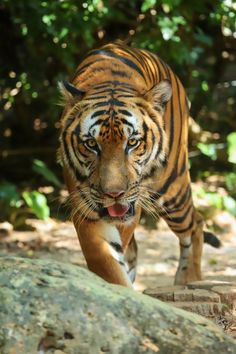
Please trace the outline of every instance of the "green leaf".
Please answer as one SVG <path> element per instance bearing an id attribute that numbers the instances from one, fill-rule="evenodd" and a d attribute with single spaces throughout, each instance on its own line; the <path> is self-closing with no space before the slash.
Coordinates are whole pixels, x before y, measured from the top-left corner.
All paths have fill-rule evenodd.
<path id="1" fill-rule="evenodd" d="M 213 192 L 208 192 L 210 193 L 206 193 L 206 198 L 210 203 L 210 204 L 214 206 L 218 209 L 222 209 L 223 207 L 223 201 L 221 196 L 217 193 Z"/>
<path id="2" fill-rule="evenodd" d="M 236 132 L 232 132 L 227 136 L 228 150 L 227 148 L 228 156 L 228 161 L 232 163 L 236 163 Z"/>
<path id="3" fill-rule="evenodd" d="M 64 28 L 66 27 L 62 28 L 62 29 L 59 34 L 58 37 L 61 39 L 65 37 L 68 33 L 69 32 L 68 28 Z"/>
<path id="4" fill-rule="evenodd" d="M 142 12 L 146 12 L 156 4 L 156 0 L 144 0 L 142 4 L 141 9 Z"/>
<path id="5" fill-rule="evenodd" d="M 201 152 L 205 155 L 209 157 L 213 160 L 216 160 L 217 156 L 217 146 L 216 144 L 212 144 L 198 143 L 197 146 Z"/>
<path id="6" fill-rule="evenodd" d="M 51 26 L 54 20 L 55 22 L 56 18 L 55 14 L 51 14 L 49 15 L 43 15 L 42 18 L 42 22 L 46 24 L 47 26 Z"/>
<path id="7" fill-rule="evenodd" d="M 236 203 L 235 199 L 231 198 L 233 197 L 228 196 L 224 196 L 223 200 L 224 208 L 233 215 L 236 216 Z"/>
<path id="8" fill-rule="evenodd" d="M 202 29 L 198 28 L 197 33 L 194 34 L 195 39 L 201 43 L 205 45 L 211 46 L 213 42 L 212 38 L 201 30 Z"/>
<path id="9" fill-rule="evenodd" d="M 229 190 L 233 192 L 235 191 L 236 193 L 235 189 L 236 183 L 236 173 L 230 172 L 232 173 L 228 173 L 226 176 L 226 185 Z"/>
<path id="10" fill-rule="evenodd" d="M 22 193 L 22 195 L 26 203 L 33 213 L 40 219 L 46 220 L 49 217 L 50 213 L 49 208 L 47 204 L 47 200 L 45 196 L 39 192 L 37 191 L 32 191 L 30 192 L 26 191 Z"/>
<path id="11" fill-rule="evenodd" d="M 32 168 L 33 170 L 34 171 L 41 175 L 48 181 L 54 184 L 55 186 L 60 187 L 61 185 L 61 184 L 59 180 L 55 174 L 49 169 L 43 161 L 36 159 L 34 159 Z"/>
<path id="12" fill-rule="evenodd" d="M 19 193 L 17 190 L 17 186 L 11 183 L 5 182 L 0 185 L 0 200 L 4 201 L 4 202 L 12 207 L 19 207 L 22 205 L 22 201 Z"/>

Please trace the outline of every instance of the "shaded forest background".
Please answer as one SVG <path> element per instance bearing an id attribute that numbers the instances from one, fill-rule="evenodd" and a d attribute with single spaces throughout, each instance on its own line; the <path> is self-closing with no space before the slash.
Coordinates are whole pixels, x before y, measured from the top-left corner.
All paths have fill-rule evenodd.
<path id="1" fill-rule="evenodd" d="M 88 50 L 120 38 L 132 46 L 148 49 L 156 53 L 169 64 L 182 80 L 192 104 L 191 115 L 195 119 L 190 121 L 190 164 L 192 180 L 202 182 L 193 190 L 196 195 L 207 200 L 207 208 L 225 209 L 236 216 L 236 63 L 235 59 L 236 53 L 236 3 L 231 0 L 210 1 L 156 0 L 87 0 L 82 1 L 70 0 L 34 0 L 30 1 L 2 0 L 0 4 L 0 86 L 1 94 L 0 131 L 0 200 L 1 220 L 8 220 L 17 228 L 24 226 L 25 218 L 32 214 L 45 220 L 50 214 L 59 217 L 64 214 L 63 209 L 58 207 L 63 191 L 61 171 L 56 162 L 56 151 L 58 144 L 59 117 L 62 109 L 59 105 L 60 99 L 58 88 L 58 81 L 70 78 L 79 61 Z"/>

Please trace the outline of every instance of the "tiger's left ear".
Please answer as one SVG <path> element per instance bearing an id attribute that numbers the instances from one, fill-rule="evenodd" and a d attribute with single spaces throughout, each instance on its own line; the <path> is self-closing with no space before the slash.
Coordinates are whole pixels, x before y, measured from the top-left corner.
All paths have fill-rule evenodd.
<path id="1" fill-rule="evenodd" d="M 59 82 L 58 85 L 61 93 L 67 103 L 74 103 L 79 100 L 84 96 L 85 92 L 80 90 L 72 84 L 68 82 L 63 80 L 64 81 Z"/>
<path id="2" fill-rule="evenodd" d="M 163 112 L 166 104 L 170 99 L 172 95 L 172 89 L 171 84 L 169 80 L 163 80 L 157 84 L 150 90 L 145 94 L 145 98 L 153 105 L 155 109 L 161 112 Z"/>

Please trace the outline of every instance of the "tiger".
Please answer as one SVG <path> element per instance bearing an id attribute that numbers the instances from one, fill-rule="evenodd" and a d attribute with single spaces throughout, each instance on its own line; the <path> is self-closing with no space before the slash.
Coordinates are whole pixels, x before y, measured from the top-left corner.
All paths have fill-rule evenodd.
<path id="1" fill-rule="evenodd" d="M 163 218 L 179 240 L 180 252 L 179 261 L 174 280 L 175 284 L 183 284 L 202 279 L 201 270 L 202 249 L 204 240 L 216 247 L 220 247 L 220 241 L 213 233 L 203 231 L 203 219 L 193 204 L 190 175 L 188 165 L 188 132 L 189 102 L 184 88 L 177 76 L 159 56 L 147 50 L 133 48 L 121 43 L 109 43 L 98 49 L 94 49 L 87 53 L 78 66 L 72 80 L 59 82 L 64 104 L 60 125 L 59 148 L 58 154 L 63 168 L 65 184 L 68 189 L 73 221 L 84 256 L 89 270 L 110 283 L 129 287 L 133 287 L 137 265 L 137 247 L 134 232 L 139 222 L 142 211 Z"/>

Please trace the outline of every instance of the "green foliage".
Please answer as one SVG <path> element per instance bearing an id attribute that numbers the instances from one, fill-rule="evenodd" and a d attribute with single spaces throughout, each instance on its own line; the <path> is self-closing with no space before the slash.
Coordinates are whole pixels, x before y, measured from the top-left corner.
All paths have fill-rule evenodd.
<path id="1" fill-rule="evenodd" d="M 0 200 L 1 210 L 4 210 L 4 207 L 12 207 L 17 208 L 21 207 L 22 203 L 19 192 L 18 191 L 16 185 L 13 184 L 8 182 L 5 182 L 0 185 Z"/>
<path id="2" fill-rule="evenodd" d="M 233 215 L 236 216 L 236 200 L 230 196 L 224 196 L 223 199 L 223 207 Z"/>
<path id="3" fill-rule="evenodd" d="M 24 198 L 18 190 L 18 185 L 30 180 L 39 181 L 33 189 L 37 190 L 45 181 L 57 188 L 62 187 L 55 172 L 55 152 L 58 145 L 58 121 L 62 109 L 57 105 L 60 99 L 56 83 L 62 79 L 69 79 L 83 56 L 90 49 L 118 39 L 123 40 L 130 45 L 151 50 L 164 59 L 179 76 L 187 89 L 188 96 L 192 103 L 191 114 L 203 128 L 212 134 L 212 138 L 193 142 L 190 149 L 197 151 L 196 157 L 191 160 L 191 171 L 197 177 L 210 166 L 217 173 L 226 175 L 225 185 L 231 197 L 235 198 L 235 153 L 236 141 L 235 134 L 236 88 L 233 84 L 233 79 L 231 66 L 235 56 L 233 41 L 235 37 L 235 25 L 236 15 L 233 1 L 219 0 L 214 2 L 207 0 L 198 2 L 178 0 L 127 0 L 86 0 L 82 1 L 72 0 L 50 0 L 28 1 L 2 0 L 0 8 L 0 52 L 0 83 L 1 91 L 0 96 L 2 108 L 0 112 L 0 141 L 1 179 L 14 182 L 1 185 L 0 190 L 5 196 L 0 202 L 18 211 L 27 206 L 32 211 L 37 200 L 36 195 Z M 28 169 L 33 159 L 33 173 Z M 47 215 L 36 211 L 36 215 Z"/>
<path id="4" fill-rule="evenodd" d="M 199 188 L 197 192 L 195 192 L 195 195 L 199 198 L 201 198 L 207 201 L 208 205 L 215 208 L 219 210 L 225 210 L 232 214 L 232 215 L 236 216 L 236 201 L 231 196 L 227 195 L 221 195 L 218 193 L 214 192 L 210 192 L 206 190 L 203 188 Z"/>
<path id="5" fill-rule="evenodd" d="M 210 144 L 202 143 L 198 143 L 197 146 L 202 153 L 209 157 L 213 160 L 216 160 L 217 158 L 217 144 Z"/>
<path id="6" fill-rule="evenodd" d="M 46 220 L 49 216 L 50 213 L 49 208 L 47 204 L 47 200 L 45 196 L 41 193 L 37 191 L 33 191 L 29 192 L 28 191 L 24 191 L 22 194 L 23 197 L 26 203 L 33 213 L 40 219 Z"/>
<path id="7" fill-rule="evenodd" d="M 236 132 L 232 132 L 234 133 L 230 133 L 227 137 L 228 147 L 227 153 L 228 151 L 228 161 L 232 163 L 236 163 Z"/>
<path id="8" fill-rule="evenodd" d="M 212 258 L 208 260 L 208 264 L 213 266 L 217 264 L 218 263 L 217 259 L 213 258 Z"/>
<path id="9" fill-rule="evenodd" d="M 54 186 L 59 187 L 61 187 L 61 183 L 53 171 L 49 169 L 43 161 L 36 159 L 34 159 L 32 169 L 36 172 L 44 177 L 46 181 L 51 182 Z"/>
<path id="10" fill-rule="evenodd" d="M 41 193 L 37 191 L 26 191 L 20 192 L 15 184 L 7 182 L 0 183 L 0 206 L 1 214 L 0 219 L 1 221 L 8 220 L 11 222 L 15 229 L 25 227 L 25 222 L 26 218 L 32 214 L 38 218 L 44 220 L 48 218 L 50 213 L 46 197 Z"/>
<path id="11" fill-rule="evenodd" d="M 143 12 L 147 12 L 151 8 L 156 5 L 156 0 L 144 0 L 141 7 L 141 11 Z"/>
<path id="12" fill-rule="evenodd" d="M 231 172 L 231 173 L 226 174 L 226 185 L 231 194 L 236 198 L 236 173 Z"/>

